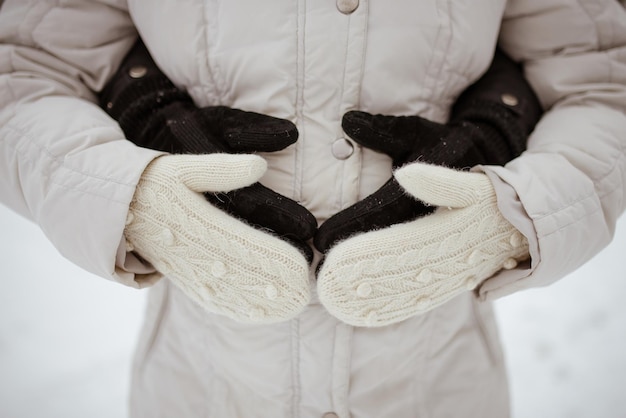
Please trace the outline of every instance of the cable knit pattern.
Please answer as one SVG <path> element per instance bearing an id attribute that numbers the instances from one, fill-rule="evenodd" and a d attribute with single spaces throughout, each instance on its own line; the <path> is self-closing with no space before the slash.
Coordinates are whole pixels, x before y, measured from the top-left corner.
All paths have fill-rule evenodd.
<path id="1" fill-rule="evenodd" d="M 349 238 L 335 246 L 327 255 L 318 277 L 318 290 L 320 301 L 332 315 L 351 325 L 375 327 L 396 323 L 439 306 L 462 292 L 474 289 L 483 281 L 502 269 L 515 268 L 517 262 L 528 258 L 528 243 L 525 237 L 500 214 L 492 185 L 485 174 L 456 171 L 438 166 L 416 163 L 397 170 L 394 175 L 407 192 L 428 204 L 440 206 L 433 214 L 416 220 Z"/>
<path id="2" fill-rule="evenodd" d="M 210 205 L 200 193 L 207 192 L 227 191 L 247 186 L 259 180 L 266 168 L 266 162 L 258 156 L 248 155 L 210 154 L 206 155 L 170 155 L 159 157 L 150 164 L 141 177 L 131 204 L 125 235 L 129 245 L 159 271 L 168 277 L 192 299 L 211 312 L 225 315 L 240 322 L 257 323 L 270 323 L 288 319 L 300 312 L 309 301 L 310 287 L 308 276 L 308 263 L 298 250 L 286 242 L 254 228 Z"/>

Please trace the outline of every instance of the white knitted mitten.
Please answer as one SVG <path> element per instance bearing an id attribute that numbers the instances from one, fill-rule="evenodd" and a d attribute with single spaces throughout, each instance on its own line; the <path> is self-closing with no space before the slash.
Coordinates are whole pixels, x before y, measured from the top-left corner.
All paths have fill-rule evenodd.
<path id="1" fill-rule="evenodd" d="M 438 166 L 414 163 L 397 170 L 393 175 L 407 192 L 426 203 L 440 207 L 432 214 L 416 220 L 352 237 L 340 243 L 329 251 L 318 276 L 318 290 L 320 301 L 332 315 L 351 325 L 373 327 L 396 323 L 439 306 L 462 292 L 476 288 L 480 283 L 502 269 L 514 268 L 518 262 L 529 257 L 527 239 L 502 216 L 497 206 L 496 196 L 488 177 L 482 173 L 462 172 Z"/>
<path id="2" fill-rule="evenodd" d="M 169 278 L 192 299 L 211 312 L 222 314 L 240 322 L 257 323 L 270 323 L 288 319 L 300 312 L 309 301 L 310 291 L 308 262 L 297 249 L 286 242 L 248 225 L 209 204 L 201 193 L 227 191 L 247 186 L 257 181 L 266 170 L 266 163 L 261 157 L 251 155 L 209 154 L 205 155 L 168 155 L 159 157 L 149 164 L 141 177 L 131 204 L 125 234 L 128 244 L 142 257 L 151 263 L 155 269 Z"/>

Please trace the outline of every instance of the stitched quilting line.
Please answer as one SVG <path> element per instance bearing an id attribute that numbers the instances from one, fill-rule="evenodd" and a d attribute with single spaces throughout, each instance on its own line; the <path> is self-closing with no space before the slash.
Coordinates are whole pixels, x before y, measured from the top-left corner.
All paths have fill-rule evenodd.
<path id="1" fill-rule="evenodd" d="M 440 97 L 440 94 L 434 94 L 437 87 L 437 80 L 440 75 L 445 64 L 446 57 L 449 52 L 452 43 L 450 15 L 450 0 L 441 0 L 437 2 L 438 15 L 446 16 L 446 22 L 440 21 L 430 54 L 430 61 L 427 66 L 422 85 L 424 89 L 424 97 Z M 434 109 L 432 108 L 424 113 L 424 117 L 432 119 L 434 115 Z M 443 7 L 441 3 L 445 3 L 446 11 L 439 10 Z"/>
<path id="2" fill-rule="evenodd" d="M 22 152 L 23 145 L 19 139 L 26 139 L 29 145 L 33 146 L 40 150 L 53 164 L 61 168 L 85 177 L 116 184 L 134 189 L 135 184 L 126 183 L 114 178 L 94 175 L 67 165 L 62 158 L 52 153 L 49 148 L 45 147 L 37 142 L 30 133 L 11 122 L 17 115 L 16 104 L 12 108 L 12 114 L 9 120 L 0 130 L 5 130 L 14 132 L 18 139 L 12 144 L 6 139 L 0 139 L 1 141 L 5 141 L 19 154 L 23 156 L 26 160 L 30 161 L 36 166 L 36 161 L 32 160 L 27 153 Z M 51 172 L 44 173 L 49 179 L 51 183 L 68 190 L 74 190 L 120 204 L 128 204 L 124 201 L 120 201 L 103 196 L 88 190 L 83 190 L 79 188 L 73 188 L 60 183 L 54 179 Z M 17 102 L 17 96 L 10 83 L 7 79 L 5 82 L 11 94 L 14 103 Z M 15 49 L 9 55 L 11 61 L 10 64 L 13 71 L 15 70 Z M 43 15 L 37 24 L 41 23 L 44 16 L 52 10 L 53 6 L 51 6 Z M 75 96 L 66 96 L 70 98 Z"/>
<path id="3" fill-rule="evenodd" d="M 204 56 L 203 69 L 205 70 L 208 77 L 208 83 L 204 83 L 199 80 L 202 87 L 202 89 L 209 98 L 213 98 L 212 102 L 218 101 L 212 104 L 217 105 L 221 104 L 223 98 L 216 77 L 214 69 L 211 64 L 209 56 L 210 56 L 209 39 L 210 31 L 215 32 L 216 30 L 213 26 L 209 24 L 208 17 L 207 2 L 201 1 L 202 9 L 201 23 L 202 25 L 203 36 L 200 37 L 201 41 L 200 49 L 204 52 Z M 198 70 L 199 79 L 203 71 L 199 68 Z M 200 64 L 200 60 L 198 60 L 198 64 Z"/>
<path id="4" fill-rule="evenodd" d="M 51 2 L 37 2 L 35 6 L 32 6 L 23 20 L 18 27 L 19 40 L 26 46 L 34 44 L 33 35 L 36 31 L 38 27 L 45 18 L 51 11 L 53 9 L 59 7 L 59 0 Z M 26 23 L 30 21 L 32 15 L 37 15 L 39 13 L 38 20 L 30 25 L 32 27 L 26 27 Z"/>
<path id="5" fill-rule="evenodd" d="M 8 123 L 2 128 L 11 130 L 17 133 L 19 137 L 28 139 L 29 144 L 33 145 L 39 149 L 51 160 L 55 162 L 58 166 L 71 172 L 79 174 L 85 177 L 91 178 L 116 184 L 127 187 L 135 187 L 135 183 L 127 183 L 111 177 L 94 175 L 64 164 L 62 158 L 52 153 L 48 148 L 43 146 L 36 142 L 28 132 L 24 131 L 13 124 Z M 14 146 L 14 149 L 19 153 L 27 157 L 28 156 L 20 151 L 22 147 Z"/>
<path id="6" fill-rule="evenodd" d="M 599 50 L 605 47 L 602 42 L 601 29 L 600 23 L 592 15 L 592 11 L 585 4 L 584 0 L 576 0 L 580 8 L 584 13 L 593 26 L 595 31 L 597 45 L 596 46 Z"/>
<path id="7" fill-rule="evenodd" d="M 306 23 L 306 0 L 301 0 L 297 2 L 296 13 L 296 35 L 295 39 L 296 45 L 296 68 L 295 87 L 296 87 L 294 107 L 295 111 L 296 123 L 300 132 L 299 139 L 295 144 L 294 153 L 294 176 L 292 186 L 293 191 L 292 196 L 294 200 L 300 202 L 302 199 L 302 185 L 304 152 L 303 151 L 307 135 L 306 132 L 306 122 L 303 115 L 304 101 L 304 85 L 305 43 L 304 39 Z"/>
<path id="8" fill-rule="evenodd" d="M 295 121 L 300 131 L 299 140 L 295 143 L 294 156 L 294 167 L 293 192 L 292 196 L 294 200 L 301 201 L 302 197 L 303 145 L 306 136 L 305 121 L 303 116 L 304 98 L 304 64 L 305 50 L 304 39 L 306 19 L 306 0 L 297 0 L 295 21 L 296 27 L 295 46 L 296 50 L 295 75 L 295 84 L 296 90 L 294 99 Z M 300 369 L 302 362 L 300 355 L 300 321 L 297 317 L 291 320 L 291 342 L 292 346 L 291 365 L 291 373 L 293 392 L 291 408 L 292 418 L 300 418 L 301 391 L 300 380 L 301 378 Z"/>
<path id="9" fill-rule="evenodd" d="M 297 317 L 291 320 L 291 338 L 292 350 L 291 354 L 292 382 L 293 391 L 292 402 L 292 417 L 297 418 L 300 416 L 299 411 L 299 406 L 301 397 L 300 390 L 300 365 L 302 362 L 300 356 L 300 321 Z"/>
<path id="10" fill-rule="evenodd" d="M 342 111 L 354 108 L 360 109 L 361 92 L 362 82 L 364 71 L 367 46 L 367 38 L 369 7 L 368 1 L 362 1 L 358 9 L 355 13 L 345 16 L 348 20 L 347 24 L 343 60 L 344 64 L 343 73 L 337 106 L 337 111 L 340 121 L 343 116 Z M 351 169 L 361 173 L 363 164 L 363 154 L 358 145 L 354 145 L 354 153 L 351 157 L 351 160 L 358 159 L 352 163 Z M 338 182 L 338 190 L 336 202 L 337 208 L 343 208 L 346 203 L 346 199 L 344 194 L 345 188 L 343 184 Z M 361 44 L 359 54 L 350 53 L 349 46 L 354 37 L 353 32 L 361 35 Z M 348 74 L 353 74 L 353 69 L 358 70 L 358 77 L 351 77 L 353 83 L 349 86 L 356 86 L 355 93 L 346 98 L 346 88 L 349 84 Z M 357 176 L 353 179 L 355 183 L 350 189 L 357 191 L 356 198 L 360 198 L 358 194 L 360 187 L 361 176 Z M 339 122 L 335 137 L 330 140 L 343 137 L 344 133 Z M 348 162 L 341 163 L 341 174 L 340 178 L 345 178 L 345 174 Z M 354 65 L 358 60 L 358 65 Z M 354 26 L 358 23 L 358 27 Z"/>
<path id="11" fill-rule="evenodd" d="M 586 212 L 572 220 L 572 221 L 553 230 L 548 233 L 544 234 L 539 234 L 541 233 L 537 232 L 537 236 L 543 238 L 548 237 L 558 232 L 567 228 L 576 223 L 580 220 L 596 213 L 602 210 L 603 209 L 599 206 L 591 212 Z M 591 198 L 590 196 L 589 199 Z"/>
<path id="12" fill-rule="evenodd" d="M 612 25 L 606 32 L 602 32 L 599 19 L 595 19 L 589 6 L 582 0 L 577 1 L 580 8 L 585 14 L 594 27 L 596 36 L 598 52 L 605 54 L 608 58 L 609 63 L 608 67 L 609 75 L 609 81 L 613 81 L 613 62 L 610 51 L 606 49 L 611 47 L 612 39 L 614 36 L 614 29 Z M 605 174 L 596 179 L 590 178 L 594 184 L 594 190 L 596 190 L 596 184 L 601 184 L 617 170 L 622 171 L 622 166 L 624 165 L 625 155 L 624 145 L 623 141 L 618 141 L 619 148 L 619 152 L 612 162 L 611 166 Z M 566 206 L 561 207 L 557 211 L 541 215 L 535 219 L 541 220 L 558 213 L 583 202 L 584 200 L 593 199 L 594 195 L 589 195 L 577 200 Z M 563 229 L 585 217 L 594 214 L 602 209 L 601 205 L 593 211 L 588 213 L 586 212 L 569 223 L 564 225 L 544 236 L 549 236 Z M 620 187 L 618 185 L 605 191 L 601 194 L 596 194 L 599 200 L 615 192 Z"/>
<path id="13" fill-rule="evenodd" d="M 604 180 L 611 176 L 616 170 L 620 169 L 620 166 L 626 164 L 626 160 L 625 145 L 622 141 L 618 141 L 619 146 L 619 151 L 613 160 L 611 166 L 604 175 L 596 179 L 589 177 L 594 184 L 594 192 L 596 189 L 595 185 L 604 182 Z M 568 203 L 548 213 L 539 213 L 532 219 L 540 220 L 566 210 L 571 207 L 577 205 L 583 201 L 597 195 L 595 193 L 591 193 Z M 614 189 L 619 187 L 618 185 L 614 188 L 610 189 L 601 195 L 597 194 L 598 198 L 612 193 Z M 620 165 L 620 160 L 623 163 Z"/>
<path id="14" fill-rule="evenodd" d="M 26 139 L 29 145 L 37 148 L 53 163 L 49 165 L 52 169 L 48 172 L 41 172 L 45 177 L 49 179 L 50 183 L 67 190 L 71 190 L 98 197 L 114 203 L 128 205 L 127 201 L 112 199 L 107 196 L 103 196 L 90 189 L 84 189 L 72 187 L 56 181 L 52 173 L 54 166 L 67 171 L 81 175 L 81 176 L 134 189 L 135 184 L 124 183 L 118 180 L 112 178 L 100 176 L 96 176 L 68 166 L 64 164 L 61 159 L 50 152 L 47 148 L 42 146 L 32 139 L 29 134 L 17 128 L 11 124 L 6 124 L 3 129 L 10 130 L 16 133 L 18 137 Z M 29 154 L 22 151 L 23 145 L 18 147 L 20 140 L 13 142 L 6 140 L 1 140 L 12 146 L 16 153 L 24 157 L 24 161 L 30 161 L 34 166 L 38 166 L 34 160 L 30 158 Z"/>
<path id="15" fill-rule="evenodd" d="M 337 103 L 337 108 L 336 113 L 340 114 L 344 99 L 346 82 L 348 57 L 348 47 L 350 39 L 350 30 L 352 22 L 352 14 L 346 17 L 348 20 L 344 42 L 343 69 L 343 75 L 339 95 L 339 99 Z M 345 180 L 346 162 L 341 162 L 340 167 L 341 172 L 340 177 L 341 181 L 337 182 L 338 193 L 336 195 L 335 205 L 339 208 L 343 208 L 345 198 L 344 197 L 344 189 L 343 185 Z M 338 132 L 335 136 L 340 139 L 343 134 L 341 124 L 337 128 Z M 328 138 L 332 141 L 336 138 Z"/>

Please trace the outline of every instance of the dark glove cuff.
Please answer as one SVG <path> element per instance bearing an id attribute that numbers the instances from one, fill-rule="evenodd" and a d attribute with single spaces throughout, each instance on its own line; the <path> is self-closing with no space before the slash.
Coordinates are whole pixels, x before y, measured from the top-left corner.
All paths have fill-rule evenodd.
<path id="1" fill-rule="evenodd" d="M 491 65 L 485 74 L 475 83 L 462 93 L 456 102 L 452 110 L 451 121 L 457 121 L 468 118 L 467 111 L 471 112 L 472 116 L 489 120 L 496 115 L 496 119 L 506 118 L 510 115 L 514 118 L 509 120 L 527 136 L 532 132 L 542 113 L 542 108 L 537 97 L 524 76 L 521 67 L 499 49 L 497 49 Z M 483 117 L 479 114 L 483 111 L 487 111 Z"/>
<path id="2" fill-rule="evenodd" d="M 100 95 L 100 106 L 117 121 L 128 136 L 132 133 L 126 130 L 134 125 L 146 123 L 146 117 L 174 102 L 192 102 L 190 96 L 184 91 L 176 87 L 160 70 L 150 55 L 142 40 L 138 39 L 121 63 L 120 67 L 102 91 Z"/>
<path id="3" fill-rule="evenodd" d="M 185 92 L 175 88 L 158 89 L 147 91 L 143 94 L 137 89 L 132 88 L 122 93 L 116 103 L 111 108 L 110 115 L 117 119 L 120 126 L 125 133 L 128 139 L 143 146 L 144 141 L 151 138 L 144 138 L 147 132 L 157 131 L 163 128 L 165 121 L 163 115 L 168 113 L 166 109 L 175 103 L 180 104 L 179 108 L 184 108 L 187 103 L 189 104 L 189 109 L 192 110 L 193 106 L 191 99 Z M 152 82 L 147 80 L 151 88 L 155 87 L 160 84 L 156 79 Z"/>
<path id="4" fill-rule="evenodd" d="M 117 120 L 121 120 L 128 113 L 135 114 L 162 108 L 174 102 L 181 101 L 192 101 L 186 92 L 181 90 L 176 87 L 163 75 L 152 75 L 133 82 L 126 85 L 124 89 L 115 92 L 115 97 L 108 97 L 103 94 L 101 98 L 103 101 L 102 106 L 110 116 Z"/>
<path id="5" fill-rule="evenodd" d="M 184 91 L 176 87 L 161 71 L 153 60 L 143 42 L 139 39 L 124 59 L 120 67 L 100 94 L 100 103 L 102 108 L 112 117 L 117 120 L 127 138 L 139 146 L 170 151 L 175 151 L 178 145 L 173 143 L 171 138 L 155 138 L 163 129 L 166 119 L 167 108 L 176 103 L 176 113 L 185 112 L 187 108 L 194 109 L 191 97 Z"/>
<path id="6" fill-rule="evenodd" d="M 460 112 L 456 114 L 450 123 L 453 125 L 470 124 L 476 127 L 472 136 L 473 145 L 481 150 L 485 160 L 479 163 L 502 165 L 521 154 L 526 148 L 528 134 L 521 123 L 518 114 L 502 104 L 483 100 L 473 100 L 466 102 L 467 106 Z"/>

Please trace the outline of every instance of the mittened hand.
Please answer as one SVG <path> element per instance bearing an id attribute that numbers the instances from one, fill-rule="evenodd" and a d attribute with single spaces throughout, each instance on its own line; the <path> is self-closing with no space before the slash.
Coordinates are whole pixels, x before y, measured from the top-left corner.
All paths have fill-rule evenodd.
<path id="1" fill-rule="evenodd" d="M 492 127 L 481 126 L 465 121 L 456 123 L 444 124 L 435 123 L 418 116 L 398 116 L 372 115 L 366 112 L 352 111 L 344 115 L 342 126 L 345 133 L 356 142 L 365 147 L 386 154 L 392 158 L 393 167 L 398 168 L 409 162 L 421 161 L 456 168 L 472 167 L 478 164 L 497 164 L 502 165 L 518 155 L 522 148 L 521 144 L 515 152 L 508 145 L 514 135 L 516 143 L 522 143 L 526 136 L 520 133 L 517 137 L 510 131 L 507 138 Z M 320 226 L 314 241 L 316 248 L 324 253 L 335 243 L 359 232 L 365 232 L 412 220 L 418 217 L 431 213 L 434 208 L 425 205 L 403 191 L 396 180 L 392 178 L 378 190 L 364 199 L 331 217 Z"/>
<path id="2" fill-rule="evenodd" d="M 173 85 L 155 64 L 143 43 L 139 40 L 124 60 L 120 68 L 104 89 L 100 97 L 102 107 L 119 123 L 127 138 L 139 146 L 177 154 L 239 153 L 272 152 L 279 151 L 296 142 L 298 135 L 296 127 L 290 121 L 252 112 L 247 112 L 222 106 L 197 108 L 187 93 Z M 316 218 L 305 208 L 294 201 L 256 182 L 245 188 L 223 193 L 206 193 L 205 197 L 216 206 L 262 230 L 276 235 L 298 247 L 308 259 L 312 259 L 312 250 L 306 241 L 313 237 L 317 226 Z"/>
<path id="3" fill-rule="evenodd" d="M 376 115 L 358 111 L 350 111 L 345 114 L 342 121 L 342 127 L 345 133 L 356 142 L 365 147 L 389 155 L 392 159 L 394 169 L 405 163 L 423 157 L 422 152 L 444 141 L 451 132 L 451 128 L 441 124 L 431 122 L 418 116 L 406 116 L 400 117 Z M 432 212 L 433 208 L 426 206 L 405 192 L 393 177 L 378 190 L 362 200 L 327 219 L 319 228 L 314 240 L 314 245 L 320 252 L 325 253 L 336 243 L 356 233 L 370 231 L 411 220 Z"/>
<path id="4" fill-rule="evenodd" d="M 139 181 L 130 208 L 125 234 L 128 249 L 135 251 L 169 279 L 194 301 L 209 311 L 246 323 L 269 323 L 286 320 L 298 314 L 308 303 L 310 295 L 307 261 L 298 250 L 284 241 L 250 226 L 214 207 L 204 199 L 201 193 L 226 192 L 253 184 L 262 176 L 266 168 L 266 162 L 260 157 L 249 155 L 212 154 L 208 155 L 168 155 L 157 158 L 147 167 Z"/>
<path id="5" fill-rule="evenodd" d="M 177 102 L 166 107 L 156 114 L 151 114 L 147 123 L 142 124 L 144 117 L 137 115 L 131 119 L 133 126 L 142 125 L 139 132 L 123 120 L 121 126 L 128 127 L 130 132 L 129 139 L 141 146 L 176 153 L 204 154 L 213 153 L 237 153 L 270 152 L 278 151 L 296 142 L 298 135 L 296 127 L 290 121 L 256 113 L 220 106 L 215 107 L 195 108 L 193 104 L 184 102 Z M 205 197 L 214 205 L 264 231 L 273 233 L 296 246 L 304 253 L 308 260 L 312 260 L 312 251 L 306 241 L 314 236 L 317 225 L 315 217 L 305 208 L 294 201 L 256 182 L 248 187 L 225 193 L 205 193 Z"/>
<path id="6" fill-rule="evenodd" d="M 248 112 L 221 106 L 195 109 L 192 104 L 177 103 L 165 109 L 167 116 L 167 123 L 159 124 L 160 130 L 139 136 L 148 138 L 158 144 L 169 144 L 169 151 L 197 154 L 216 153 L 237 153 L 270 152 L 278 151 L 296 142 L 298 135 L 296 127 L 290 121 L 252 112 Z M 314 236 L 317 226 L 317 220 L 308 210 L 296 202 L 258 183 L 226 193 L 206 193 L 205 197 L 214 205 L 264 231 L 273 233 L 291 243 L 304 253 L 307 259 L 312 261 L 312 248 L 305 242 Z"/>
<path id="7" fill-rule="evenodd" d="M 526 140 L 540 116 L 541 108 L 536 96 L 524 78 L 518 65 L 500 51 L 496 51 L 493 62 L 486 73 L 460 96 L 453 108 L 448 124 L 439 124 L 417 116 L 396 116 L 374 115 L 365 112 L 353 111 L 344 114 L 342 126 L 345 133 L 360 145 L 390 155 L 394 169 L 417 161 L 457 168 L 468 168 L 480 164 L 503 165 L 520 154 L 526 147 Z M 324 253 L 335 243 L 356 233 L 369 231 L 408 221 L 431 212 L 433 207 L 425 206 L 402 190 L 393 177 L 381 188 L 368 197 L 328 219 L 319 229 L 314 242 L 317 249 Z"/>
<path id="8" fill-rule="evenodd" d="M 502 269 L 514 268 L 518 262 L 529 257 L 527 239 L 499 213 L 494 189 L 485 174 L 462 172 L 438 166 L 416 163 L 397 170 L 394 175 L 398 182 L 408 193 L 427 204 L 440 207 L 432 214 L 416 220 L 349 238 L 333 247 L 328 253 L 318 275 L 318 293 L 321 302 L 331 314 L 350 325 L 374 327 L 396 323 L 435 308 L 463 292 L 474 289 L 483 281 Z"/>

